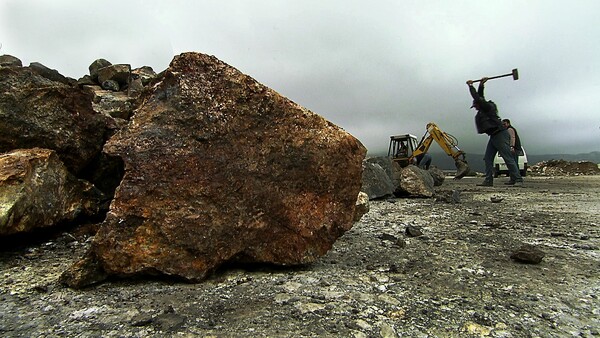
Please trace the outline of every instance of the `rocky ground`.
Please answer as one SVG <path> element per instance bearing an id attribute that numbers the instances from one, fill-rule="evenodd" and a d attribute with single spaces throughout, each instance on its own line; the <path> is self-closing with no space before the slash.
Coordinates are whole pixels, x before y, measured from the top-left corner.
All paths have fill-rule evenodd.
<path id="1" fill-rule="evenodd" d="M 316 337 L 324 336 L 353 337 L 600 337 L 600 176 L 527 177 L 525 188 L 505 187 L 500 178 L 494 188 L 474 186 L 482 179 L 469 177 L 457 182 L 448 178 L 432 199 L 391 199 L 371 202 L 371 209 L 353 229 L 340 238 L 328 254 L 313 265 L 289 268 L 231 266 L 218 272 L 204 283 L 192 284 L 167 279 L 115 280 L 84 290 L 72 290 L 57 284 L 58 275 L 84 254 L 91 238 L 83 231 L 50 235 L 35 244 L 25 245 L 4 241 L 0 250 L 0 337 Z M 524 244 L 530 244 L 546 253 L 540 264 L 523 264 L 509 257 Z M 422 236 L 411 237 L 406 232 L 407 227 L 422 231 Z"/>

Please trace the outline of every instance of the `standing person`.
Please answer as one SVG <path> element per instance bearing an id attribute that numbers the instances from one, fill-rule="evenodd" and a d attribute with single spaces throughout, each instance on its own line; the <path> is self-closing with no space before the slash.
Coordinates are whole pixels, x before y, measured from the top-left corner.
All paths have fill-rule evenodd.
<path id="1" fill-rule="evenodd" d="M 509 133 L 510 137 L 510 150 L 518 166 L 518 159 L 522 152 L 522 148 L 520 139 L 517 131 L 511 124 L 510 119 L 503 119 L 502 121 L 503 125 Z M 507 184 L 511 184 L 510 180 Z"/>
<path id="2" fill-rule="evenodd" d="M 484 96 L 484 83 L 489 79 L 485 77 L 481 79 L 477 91 L 473 86 L 473 81 L 469 80 L 466 82 L 473 100 L 473 104 L 470 108 L 476 108 L 477 112 L 475 118 L 475 122 L 478 133 L 489 135 L 489 139 L 484 156 L 485 170 L 485 180 L 478 186 L 493 186 L 493 175 L 494 173 L 493 160 L 498 152 L 504 159 L 509 171 L 510 180 L 509 183 L 515 186 L 523 186 L 523 180 L 521 176 L 516 162 L 510 150 L 510 137 L 509 133 L 502 123 L 499 117 L 496 105 L 491 101 L 487 101 Z"/>
<path id="3" fill-rule="evenodd" d="M 422 153 L 422 154 L 416 156 L 416 162 L 417 166 L 421 168 L 421 169 L 428 170 L 430 166 L 432 161 L 432 157 L 430 154 L 426 153 Z"/>

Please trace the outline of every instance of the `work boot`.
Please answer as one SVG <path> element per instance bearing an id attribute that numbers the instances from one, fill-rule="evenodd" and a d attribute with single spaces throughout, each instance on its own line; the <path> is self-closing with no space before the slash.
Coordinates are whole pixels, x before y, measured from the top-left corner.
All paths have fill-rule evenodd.
<path id="1" fill-rule="evenodd" d="M 493 186 L 493 183 L 494 182 L 485 180 L 481 183 L 477 184 L 477 186 Z"/>
<path id="2" fill-rule="evenodd" d="M 503 183 L 506 185 L 515 185 L 515 181 L 510 180 L 510 181 Z"/>

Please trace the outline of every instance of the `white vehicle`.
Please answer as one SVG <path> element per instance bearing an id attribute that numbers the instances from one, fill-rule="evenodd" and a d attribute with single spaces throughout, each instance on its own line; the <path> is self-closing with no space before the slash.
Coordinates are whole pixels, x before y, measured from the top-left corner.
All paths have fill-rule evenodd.
<path id="1" fill-rule="evenodd" d="M 495 170 L 494 177 L 497 177 L 501 175 L 508 175 L 508 169 L 503 158 L 498 154 L 497 154 L 494 160 L 494 166 Z M 528 165 L 528 161 L 526 153 L 523 147 L 518 158 L 518 165 L 521 176 L 526 176 Z"/>

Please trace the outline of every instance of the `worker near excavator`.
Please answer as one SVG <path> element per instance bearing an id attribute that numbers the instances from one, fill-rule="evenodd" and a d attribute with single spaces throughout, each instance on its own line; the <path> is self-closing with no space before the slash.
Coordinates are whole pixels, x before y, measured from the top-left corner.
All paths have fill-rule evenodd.
<path id="1" fill-rule="evenodd" d="M 511 125 L 511 121 L 508 119 L 503 119 L 502 121 L 503 125 L 507 130 L 509 132 L 510 138 L 510 149 L 518 165 L 518 161 L 519 155 L 522 155 L 522 148 L 520 138 L 516 129 Z"/>
<path id="2" fill-rule="evenodd" d="M 475 118 L 476 127 L 479 134 L 488 134 L 489 138 L 484 156 L 485 170 L 485 180 L 477 186 L 493 186 L 493 181 L 494 171 L 493 160 L 498 152 L 504 160 L 508 168 L 510 180 L 506 183 L 515 186 L 523 186 L 523 179 L 520 174 L 517 163 L 510 149 L 510 136 L 499 117 L 497 107 L 494 102 L 486 100 L 484 96 L 484 84 L 489 78 L 485 77 L 481 79 L 477 90 L 473 87 L 474 80 L 469 80 L 466 82 L 473 100 L 471 108 L 475 108 L 477 111 Z"/>
<path id="3" fill-rule="evenodd" d="M 422 153 L 422 154 L 417 155 L 415 159 L 416 161 L 416 165 L 420 168 L 428 171 L 432 161 L 432 157 L 430 154 L 426 153 Z"/>

